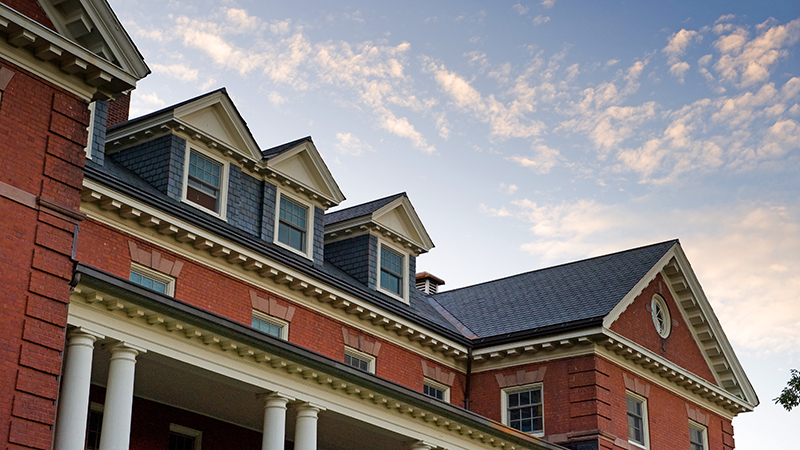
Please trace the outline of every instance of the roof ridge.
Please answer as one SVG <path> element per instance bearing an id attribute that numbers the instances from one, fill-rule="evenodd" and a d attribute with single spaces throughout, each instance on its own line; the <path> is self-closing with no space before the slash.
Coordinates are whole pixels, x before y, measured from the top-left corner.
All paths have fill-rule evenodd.
<path id="1" fill-rule="evenodd" d="M 150 117 L 156 116 L 165 112 L 185 105 L 203 98 L 214 94 L 218 92 L 222 92 L 228 95 L 226 87 L 222 87 L 194 97 L 149 113 L 121 122 L 110 127 L 108 127 L 108 131 L 126 126 L 132 123 L 140 121 Z"/>
<path id="2" fill-rule="evenodd" d="M 355 208 L 362 207 L 370 204 L 388 200 L 390 199 L 393 200 L 400 197 L 405 196 L 407 197 L 407 193 L 405 191 L 390 195 L 377 199 L 369 201 L 331 212 L 326 214 L 328 217 L 351 210 Z"/>
<path id="3" fill-rule="evenodd" d="M 507 276 L 474 284 L 440 292 L 431 295 L 430 297 L 434 298 L 437 296 L 452 293 L 458 291 L 472 288 L 506 280 L 530 274 L 554 269 L 598 259 L 635 251 L 668 243 L 680 243 L 678 238 L 632 248 L 602 255 L 595 256 L 542 268 Z"/>

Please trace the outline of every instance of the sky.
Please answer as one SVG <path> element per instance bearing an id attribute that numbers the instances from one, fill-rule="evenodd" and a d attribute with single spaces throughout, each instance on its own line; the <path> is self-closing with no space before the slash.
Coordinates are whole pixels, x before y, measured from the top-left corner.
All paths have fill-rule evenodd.
<path id="1" fill-rule="evenodd" d="M 330 2 L 115 0 L 109 1 L 153 72 L 132 95 L 132 118 L 224 86 L 263 149 L 310 135 L 347 198 L 344 208 L 405 190 L 437 247 L 417 260 L 417 269 L 438 275 L 452 288 L 678 237 L 762 404 L 757 409 L 734 420 L 737 449 L 787 448 L 791 433 L 765 433 L 760 430 L 788 430 L 797 425 L 800 411 L 787 412 L 772 403 L 789 378 L 789 368 L 800 366 L 800 98 L 800 1 L 592 1 Z"/>

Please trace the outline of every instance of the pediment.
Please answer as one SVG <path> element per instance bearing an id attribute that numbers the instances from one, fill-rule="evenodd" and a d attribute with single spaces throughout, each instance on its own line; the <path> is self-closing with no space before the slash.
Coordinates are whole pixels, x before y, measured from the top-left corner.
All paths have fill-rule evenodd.
<path id="1" fill-rule="evenodd" d="M 390 230 L 406 239 L 415 243 L 426 250 L 432 248 L 433 244 L 428 236 L 407 197 L 401 197 L 373 214 L 373 221 L 377 224 Z"/>
<path id="2" fill-rule="evenodd" d="M 304 140 L 295 146 L 267 160 L 267 167 L 293 183 L 335 205 L 344 200 L 344 196 L 332 176 L 313 143 L 309 140 Z"/>
<path id="3" fill-rule="evenodd" d="M 675 302 L 683 321 L 675 322 L 688 328 L 695 343 L 700 351 L 718 386 L 755 407 L 759 402 L 756 394 L 737 358 L 729 341 L 726 336 L 679 243 L 676 243 L 650 270 L 611 312 L 604 318 L 603 327 L 610 330 L 615 323 L 653 281 L 660 275 Z"/>
<path id="4" fill-rule="evenodd" d="M 142 78 L 150 72 L 138 50 L 105 0 L 39 0 L 39 2 L 58 33 L 88 50 L 103 59 L 117 66 L 137 78 Z"/>

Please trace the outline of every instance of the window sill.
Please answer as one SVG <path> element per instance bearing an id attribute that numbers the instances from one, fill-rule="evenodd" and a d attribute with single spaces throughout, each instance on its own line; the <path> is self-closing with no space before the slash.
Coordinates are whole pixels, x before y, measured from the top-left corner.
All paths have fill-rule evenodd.
<path id="1" fill-rule="evenodd" d="M 275 239 L 274 244 L 305 258 L 313 261 L 313 255 L 300 251 L 295 248 L 277 240 L 276 241 Z"/>

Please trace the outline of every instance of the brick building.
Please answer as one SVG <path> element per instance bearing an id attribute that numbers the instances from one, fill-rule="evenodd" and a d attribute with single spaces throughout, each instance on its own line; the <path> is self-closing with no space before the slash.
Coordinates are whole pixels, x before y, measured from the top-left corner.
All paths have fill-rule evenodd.
<path id="1" fill-rule="evenodd" d="M 442 280 L 417 270 L 417 259 L 434 246 L 406 193 L 355 206 L 336 208 L 345 198 L 310 137 L 262 150 L 224 88 L 128 121 L 129 90 L 149 71 L 104 0 L 2 0 L 0 7 L 0 186 L 2 270 L 9 282 L 1 302 L 5 344 L 0 355 L 0 442 L 7 448 L 110 449 L 291 448 L 300 450 L 374 448 L 393 449 L 733 449 L 732 418 L 759 403 L 679 244 L 672 240 L 441 293 Z"/>

